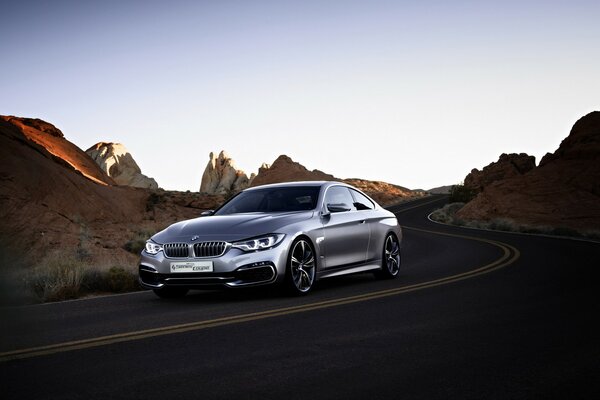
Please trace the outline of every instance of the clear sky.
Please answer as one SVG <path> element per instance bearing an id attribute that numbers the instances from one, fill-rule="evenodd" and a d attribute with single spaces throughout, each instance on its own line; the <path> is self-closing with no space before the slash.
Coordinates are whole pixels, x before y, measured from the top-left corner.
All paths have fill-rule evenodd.
<path id="1" fill-rule="evenodd" d="M 165 189 L 198 190 L 209 152 L 225 149 L 245 172 L 255 172 L 262 162 L 270 163 L 280 154 L 287 154 L 310 169 L 317 168 L 342 178 L 356 177 L 386 181 L 413 188 L 427 188 L 460 182 L 472 167 L 482 168 L 504 152 L 526 152 L 537 157 L 556 149 L 578 117 L 600 108 L 600 1 L 249 1 L 17 1 L 3 4 L 0 14 L 0 88 L 0 114 L 42 118 L 58 126 L 68 139 L 84 149 L 101 140 L 125 143 L 145 174 L 154 177 Z"/>

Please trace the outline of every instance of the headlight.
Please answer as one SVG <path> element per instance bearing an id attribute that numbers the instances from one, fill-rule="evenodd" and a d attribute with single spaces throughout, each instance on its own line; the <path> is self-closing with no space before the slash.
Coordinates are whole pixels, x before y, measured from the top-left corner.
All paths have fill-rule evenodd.
<path id="1" fill-rule="evenodd" d="M 283 234 L 272 234 L 237 242 L 231 244 L 233 248 L 237 248 L 244 251 L 255 251 L 268 249 L 273 247 L 279 244 L 283 239 L 285 235 Z"/>
<path id="2" fill-rule="evenodd" d="M 149 240 L 148 242 L 147 240 L 145 247 L 145 251 L 150 254 L 154 255 L 163 250 L 163 246 L 155 243 L 153 241 Z"/>

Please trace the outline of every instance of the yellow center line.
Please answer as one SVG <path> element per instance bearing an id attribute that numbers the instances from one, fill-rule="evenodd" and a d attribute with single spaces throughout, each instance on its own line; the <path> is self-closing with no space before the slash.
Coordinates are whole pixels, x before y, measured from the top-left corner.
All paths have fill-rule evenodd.
<path id="1" fill-rule="evenodd" d="M 473 270 L 433 280 L 396 288 L 389 289 L 335 299 L 321 301 L 307 304 L 251 313 L 243 314 L 187 323 L 109 335 L 17 350 L 0 353 L 0 362 L 34 357 L 90 348 L 172 334 L 200 330 L 227 325 L 235 324 L 328 308 L 387 297 L 452 283 L 471 278 L 508 266 L 517 260 L 520 256 L 520 252 L 514 247 L 502 242 L 467 236 L 406 227 L 405 229 L 482 242 L 495 246 L 501 249 L 503 253 L 499 259 Z"/>

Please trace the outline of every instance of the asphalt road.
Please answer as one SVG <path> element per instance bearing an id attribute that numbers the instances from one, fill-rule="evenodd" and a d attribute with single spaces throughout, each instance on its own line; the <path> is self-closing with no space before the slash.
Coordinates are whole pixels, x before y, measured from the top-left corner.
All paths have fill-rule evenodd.
<path id="1" fill-rule="evenodd" d="M 393 208 L 404 228 L 402 271 L 398 280 L 380 281 L 367 274 L 323 280 L 306 298 L 285 298 L 272 291 L 193 292 L 184 299 L 165 302 L 146 292 L 40 305 L 0 309 L 0 394 L 7 399 L 117 399 L 124 398 L 280 399 L 497 398 L 600 398 L 599 290 L 600 243 L 462 229 L 428 222 L 426 215 L 446 200 L 437 196 Z"/>

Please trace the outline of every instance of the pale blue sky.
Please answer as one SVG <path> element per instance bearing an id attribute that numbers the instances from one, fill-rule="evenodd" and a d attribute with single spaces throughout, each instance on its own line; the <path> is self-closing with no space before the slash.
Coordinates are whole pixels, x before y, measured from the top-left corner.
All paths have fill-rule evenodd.
<path id="1" fill-rule="evenodd" d="M 338 176 L 382 180 L 416 189 L 460 182 L 471 168 L 485 166 L 504 152 L 527 152 L 537 157 L 556 149 L 578 117 L 600 108 L 600 1 L 491 2 L 479 1 L 221 1 L 96 1 L 22 1 L 3 6 L 0 22 L 1 61 L 0 66 L 0 114 L 38 117 L 53 123 L 84 150 L 98 141 L 118 141 L 126 145 L 147 175 L 154 177 L 165 189 L 197 190 L 210 151 L 226 150 L 248 174 L 283 153 L 311 168 L 317 168 Z"/>

